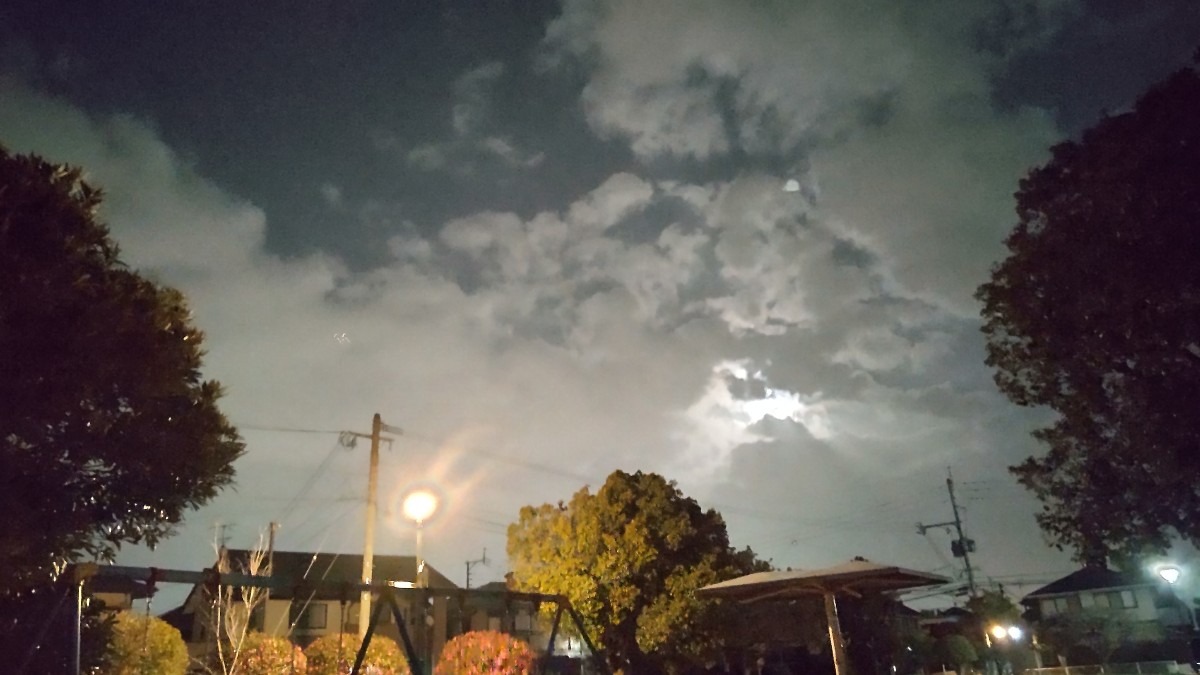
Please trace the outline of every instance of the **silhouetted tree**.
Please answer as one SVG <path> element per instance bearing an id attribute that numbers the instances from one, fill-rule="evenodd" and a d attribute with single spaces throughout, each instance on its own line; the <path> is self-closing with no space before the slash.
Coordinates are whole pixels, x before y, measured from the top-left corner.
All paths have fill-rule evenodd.
<path id="1" fill-rule="evenodd" d="M 1149 90 L 1129 112 L 1104 119 L 1078 140 L 1055 146 L 1050 162 L 1027 175 L 1016 194 L 1019 222 L 1006 241 L 1011 255 L 992 270 L 991 280 L 979 287 L 990 364 L 1000 389 L 1019 405 L 1046 406 L 1058 414 L 1055 423 L 1035 433 L 1049 451 L 1012 468 L 1020 481 L 1043 502 L 1038 523 L 1058 546 L 1073 548 L 1081 559 L 1097 563 L 1119 549 L 1162 548 L 1173 531 L 1200 544 L 1200 309 L 1200 84 L 1200 74 L 1186 68 Z"/>
<path id="2" fill-rule="evenodd" d="M 33 645 L 46 616 L 19 610 L 35 596 L 51 601 L 62 590 L 53 585 L 68 563 L 81 559 L 110 559 L 123 543 L 154 543 L 171 532 L 186 510 L 202 505 L 233 480 L 233 462 L 244 449 L 236 431 L 218 410 L 219 384 L 201 379 L 201 339 L 180 292 L 151 282 L 123 265 L 105 227 L 97 218 L 101 192 L 83 180 L 78 169 L 52 164 L 34 156 L 13 155 L 0 147 L 0 514 L 0 648 L 16 654 Z"/>

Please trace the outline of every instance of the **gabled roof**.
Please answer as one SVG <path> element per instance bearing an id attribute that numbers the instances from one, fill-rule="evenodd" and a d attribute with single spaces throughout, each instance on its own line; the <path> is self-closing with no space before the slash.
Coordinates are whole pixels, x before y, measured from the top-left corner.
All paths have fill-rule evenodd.
<path id="1" fill-rule="evenodd" d="M 1083 591 L 1113 588 L 1124 588 L 1151 585 L 1151 582 L 1143 574 L 1135 572 L 1122 572 L 1099 567 L 1085 567 L 1050 583 L 1026 595 L 1021 602 L 1040 597 L 1075 593 Z"/>
<path id="2" fill-rule="evenodd" d="M 323 580 L 329 582 L 359 582 L 362 570 L 362 555 L 356 554 L 274 551 L 272 577 L 292 579 L 298 582 Z M 416 558 L 411 556 L 374 555 L 374 582 L 394 581 L 401 582 L 414 582 L 416 575 Z M 426 579 L 430 588 L 458 588 L 455 584 L 426 562 Z M 252 552 L 242 549 L 227 549 L 226 554 L 233 570 L 242 571 Z M 319 599 L 339 599 L 340 592 L 333 587 L 318 590 L 313 597 Z M 273 598 L 286 599 L 293 597 L 293 592 L 276 590 L 271 593 Z M 306 598 L 313 592 L 310 588 L 302 593 Z M 352 600 L 359 596 L 356 591 L 349 594 Z"/>

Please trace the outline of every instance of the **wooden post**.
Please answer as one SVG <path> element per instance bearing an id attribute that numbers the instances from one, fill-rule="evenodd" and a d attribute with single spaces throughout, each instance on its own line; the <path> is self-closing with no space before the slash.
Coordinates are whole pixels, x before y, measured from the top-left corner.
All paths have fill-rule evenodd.
<path id="1" fill-rule="evenodd" d="M 824 593 L 824 603 L 833 660 L 835 675 L 850 675 L 850 670 L 846 659 L 845 646 L 837 610 L 835 594 L 827 589 Z"/>

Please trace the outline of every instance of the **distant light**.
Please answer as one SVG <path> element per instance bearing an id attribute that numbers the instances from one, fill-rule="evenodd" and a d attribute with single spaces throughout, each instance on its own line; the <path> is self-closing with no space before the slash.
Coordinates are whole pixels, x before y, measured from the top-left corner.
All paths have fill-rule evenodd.
<path id="1" fill-rule="evenodd" d="M 1157 573 L 1163 580 L 1172 585 L 1178 582 L 1182 574 L 1182 570 L 1178 567 L 1173 565 L 1167 565 L 1158 568 Z"/>
<path id="2" fill-rule="evenodd" d="M 783 190 L 790 193 L 793 192 L 799 192 L 801 188 L 799 181 L 795 179 L 788 179 L 783 186 Z"/>
<path id="3" fill-rule="evenodd" d="M 390 581 L 386 583 L 393 588 L 404 589 L 414 588 L 415 586 L 413 582 L 405 581 Z"/>
<path id="4" fill-rule="evenodd" d="M 1023 636 L 1023 631 L 1019 627 L 1015 626 L 1010 626 L 1007 631 L 1008 636 L 1011 640 L 1016 641 L 1020 641 Z"/>
<path id="5" fill-rule="evenodd" d="M 402 505 L 402 510 L 406 518 L 414 521 L 419 525 L 430 518 L 436 511 L 438 507 L 438 498 L 432 491 L 421 489 L 411 493 L 404 498 Z"/>
<path id="6" fill-rule="evenodd" d="M 998 639 L 1005 639 L 1008 635 L 1008 630 L 1006 627 L 999 625 L 993 625 L 990 630 L 992 636 Z"/>

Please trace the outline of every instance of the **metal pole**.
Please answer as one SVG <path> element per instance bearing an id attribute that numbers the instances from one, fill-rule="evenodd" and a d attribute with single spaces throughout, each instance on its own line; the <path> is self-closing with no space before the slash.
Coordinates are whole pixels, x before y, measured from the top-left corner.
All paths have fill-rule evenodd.
<path id="1" fill-rule="evenodd" d="M 373 576 L 373 562 L 378 481 L 379 448 L 382 423 L 380 414 L 376 413 L 373 417 L 372 425 L 368 483 L 362 574 L 361 582 L 365 584 L 371 583 Z M 371 606 L 372 592 L 368 589 L 361 591 L 358 634 L 360 640 L 364 637 L 371 618 Z"/>
<path id="2" fill-rule="evenodd" d="M 79 580 L 76 585 L 76 602 L 74 622 L 74 633 L 73 637 L 74 641 L 72 659 L 72 669 L 75 675 L 81 675 L 81 638 L 82 624 L 83 602 L 83 590 L 84 580 Z"/>
<path id="3" fill-rule="evenodd" d="M 429 639 L 427 622 L 429 606 L 428 601 L 428 596 L 418 596 L 420 611 L 415 614 L 418 621 L 414 634 L 419 636 L 419 650 L 422 663 L 427 663 L 429 659 Z M 416 543 L 415 558 L 416 566 L 414 584 L 416 588 L 426 588 L 424 569 L 423 546 L 423 521 L 415 520 L 416 530 Z M 424 671 L 418 671 L 423 675 Z"/>
<path id="4" fill-rule="evenodd" d="M 420 521 L 416 521 L 416 573 L 414 581 L 414 586 L 420 588 L 425 586 L 425 576 L 424 572 L 425 562 L 423 556 L 423 523 Z"/>

